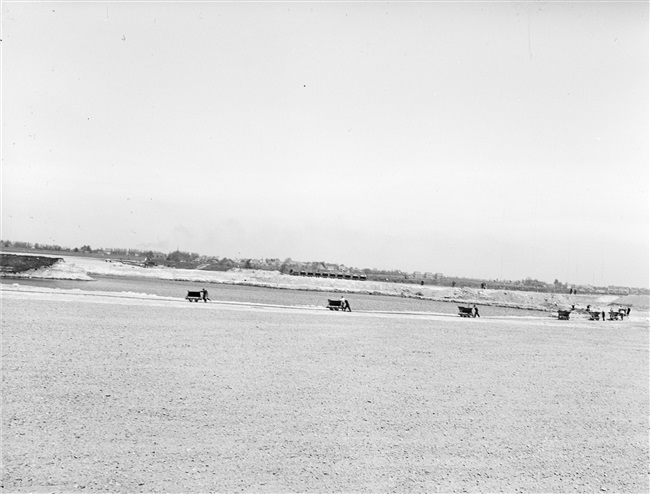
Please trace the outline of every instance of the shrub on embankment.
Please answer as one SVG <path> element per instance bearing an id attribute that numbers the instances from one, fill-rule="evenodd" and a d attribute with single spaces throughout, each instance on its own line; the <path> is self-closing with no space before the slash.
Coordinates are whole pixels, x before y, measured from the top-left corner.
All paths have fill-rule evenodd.
<path id="1" fill-rule="evenodd" d="M 0 274 L 11 274 L 20 273 L 41 268 L 50 267 L 63 259 L 59 257 L 53 257 L 25 255 L 1 253 L 0 256 Z"/>

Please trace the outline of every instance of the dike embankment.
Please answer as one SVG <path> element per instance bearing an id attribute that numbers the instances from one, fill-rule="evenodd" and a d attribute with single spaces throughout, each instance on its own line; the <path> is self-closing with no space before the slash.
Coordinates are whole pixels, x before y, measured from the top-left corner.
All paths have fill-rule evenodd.
<path id="1" fill-rule="evenodd" d="M 20 254 L 0 253 L 0 275 L 10 275 L 23 273 L 44 268 L 50 267 L 64 260 L 60 257 L 54 257 L 31 255 Z"/>

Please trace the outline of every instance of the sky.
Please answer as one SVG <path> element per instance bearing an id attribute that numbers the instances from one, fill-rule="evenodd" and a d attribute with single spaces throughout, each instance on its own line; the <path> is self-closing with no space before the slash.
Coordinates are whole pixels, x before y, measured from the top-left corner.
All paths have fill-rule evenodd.
<path id="1" fill-rule="evenodd" d="M 430 272 L 488 279 L 535 279 L 581 284 L 649 287 L 649 29 L 648 2 L 2 2 L 2 239 L 61 245 L 187 251 L 229 258 L 274 258 L 339 263 L 354 267 Z"/>

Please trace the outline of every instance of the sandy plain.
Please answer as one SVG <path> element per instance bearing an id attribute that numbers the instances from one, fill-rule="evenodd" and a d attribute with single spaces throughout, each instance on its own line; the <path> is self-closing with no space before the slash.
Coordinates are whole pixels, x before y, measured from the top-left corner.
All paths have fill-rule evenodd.
<path id="1" fill-rule="evenodd" d="M 474 319 L 429 315 L 346 313 L 312 309 L 110 297 L 89 293 L 2 291 L 2 492 L 648 492 L 648 318 L 602 323 L 545 319 Z"/>

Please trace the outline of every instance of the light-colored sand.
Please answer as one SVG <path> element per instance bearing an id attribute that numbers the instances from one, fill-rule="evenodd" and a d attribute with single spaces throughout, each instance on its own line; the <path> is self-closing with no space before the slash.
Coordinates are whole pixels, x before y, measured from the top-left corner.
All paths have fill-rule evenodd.
<path id="1" fill-rule="evenodd" d="M 2 295 L 2 416 L 3 492 L 648 492 L 648 324 L 642 319 L 607 325 L 547 319 L 464 320 L 457 317 L 349 313 L 231 304 L 189 304 L 179 301 L 49 291 L 5 291 Z"/>
<path id="2" fill-rule="evenodd" d="M 254 270 L 243 270 L 239 269 L 223 272 L 177 269 L 162 267 L 146 268 L 93 258 L 79 257 L 64 257 L 65 262 L 47 269 L 23 275 L 36 278 L 89 279 L 94 275 L 156 278 L 154 279 L 190 281 L 200 283 L 222 283 L 290 289 L 354 293 L 367 293 L 476 304 L 543 310 L 569 309 L 572 305 L 583 308 L 588 305 L 603 309 L 612 304 L 630 305 L 636 309 L 647 309 L 650 305 L 650 296 L 635 296 L 622 299 L 615 295 L 585 295 L 573 296 L 561 294 L 465 288 L 442 287 L 427 285 L 423 286 L 405 283 L 328 279 L 285 275 L 276 271 Z"/>

